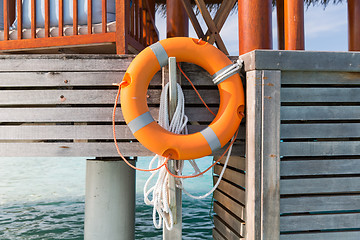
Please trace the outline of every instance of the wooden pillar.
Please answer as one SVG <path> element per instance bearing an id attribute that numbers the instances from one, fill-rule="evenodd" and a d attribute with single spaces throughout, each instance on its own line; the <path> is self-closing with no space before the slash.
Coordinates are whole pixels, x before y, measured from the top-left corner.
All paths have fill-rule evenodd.
<path id="1" fill-rule="evenodd" d="M 348 0 L 348 45 L 349 51 L 360 51 L 360 1 L 358 0 Z"/>
<path id="2" fill-rule="evenodd" d="M 304 0 L 284 0 L 284 12 L 285 22 L 284 26 L 285 36 L 285 50 L 305 50 L 304 37 Z"/>
<path id="3" fill-rule="evenodd" d="M 279 50 L 283 50 L 285 49 L 285 45 L 284 28 L 284 0 L 277 0 L 276 3 L 277 17 L 277 21 L 278 39 L 278 48 Z"/>
<path id="4" fill-rule="evenodd" d="M 239 53 L 240 55 L 251 51 L 255 49 L 272 49 L 272 0 L 238 0 L 239 31 Z"/>
<path id="5" fill-rule="evenodd" d="M 188 17 L 182 3 L 182 0 L 167 0 L 167 38 L 174 37 L 187 37 L 188 35 Z"/>
<path id="6" fill-rule="evenodd" d="M 128 19 L 128 13 L 127 9 L 129 9 L 128 6 L 128 1 L 118 0 L 116 0 L 116 50 L 117 54 L 124 54 L 128 53 L 127 39 L 126 36 L 128 32 L 128 26 L 129 28 Z"/>

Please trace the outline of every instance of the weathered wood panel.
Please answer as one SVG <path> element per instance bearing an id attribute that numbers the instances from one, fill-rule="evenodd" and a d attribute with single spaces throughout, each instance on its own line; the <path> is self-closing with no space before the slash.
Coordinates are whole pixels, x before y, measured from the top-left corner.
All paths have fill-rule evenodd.
<path id="1" fill-rule="evenodd" d="M 360 213 L 346 213 L 342 214 L 334 214 L 314 215 L 292 216 L 284 216 L 280 218 L 280 231 L 284 232 L 293 231 L 301 231 L 322 230 L 336 229 L 339 230 L 343 229 L 345 230 L 353 228 L 354 229 L 358 229 L 360 224 Z"/>
<path id="2" fill-rule="evenodd" d="M 224 173 L 223 176 L 223 178 L 237 185 L 245 187 L 245 177 L 244 173 L 241 173 L 233 170 L 229 168 L 227 168 Z M 221 172 L 223 168 L 224 167 L 218 164 L 214 166 L 214 173 L 218 175 L 220 175 Z"/>
<path id="3" fill-rule="evenodd" d="M 281 120 L 295 120 L 299 121 L 310 120 L 360 120 L 360 106 L 305 106 L 307 107 L 301 106 L 281 106 Z"/>
<path id="4" fill-rule="evenodd" d="M 213 235 L 213 239 L 218 240 L 226 240 L 226 238 L 224 238 L 222 234 L 215 228 L 214 228 L 212 233 Z"/>
<path id="5" fill-rule="evenodd" d="M 231 198 L 222 192 L 218 190 L 215 190 L 213 196 L 214 200 L 215 199 L 219 202 L 225 207 L 231 211 L 232 213 L 238 217 L 243 220 L 245 219 L 245 206 L 236 201 Z"/>
<path id="6" fill-rule="evenodd" d="M 345 85 L 360 84 L 360 72 L 330 72 L 326 71 L 319 73 L 317 70 L 316 72 L 312 71 L 283 71 L 281 80 L 282 84 L 292 85 L 296 84 L 297 85 L 330 85 L 328 84 L 335 85 Z"/>
<path id="7" fill-rule="evenodd" d="M 244 236 L 244 222 L 240 219 L 231 214 L 231 212 L 226 209 L 222 206 L 217 203 L 219 202 L 214 202 L 214 211 L 231 229 L 232 230 L 237 234 L 235 235 Z"/>
<path id="8" fill-rule="evenodd" d="M 236 186 L 225 180 L 222 180 L 217 188 L 223 192 L 227 193 L 230 197 L 236 200 L 242 204 L 243 205 L 245 205 L 245 193 L 244 189 L 242 189 Z M 213 180 L 215 183 L 218 179 L 218 177 L 214 175 Z"/>
<path id="9" fill-rule="evenodd" d="M 280 213 L 296 213 L 317 212 L 343 211 L 350 211 L 356 209 L 360 209 L 360 195 L 328 196 L 301 197 L 281 198 L 280 203 Z"/>
<path id="10" fill-rule="evenodd" d="M 314 194 L 337 193 L 360 193 L 360 177 L 334 177 L 330 178 L 315 178 L 287 179 L 281 180 L 280 189 L 280 194 Z"/>
<path id="11" fill-rule="evenodd" d="M 348 240 L 358 240 L 360 235 L 360 231 L 349 231 L 345 232 L 323 232 L 313 233 L 293 234 L 285 234 L 280 236 L 280 240 L 297 240 L 301 239 L 314 240 L 341 240 L 339 239 Z"/>
<path id="12" fill-rule="evenodd" d="M 332 103 L 337 102 L 360 102 L 360 88 L 336 88 L 281 88 L 281 101 L 284 102 L 300 103 L 311 102 L 317 102 L 321 103 L 328 102 Z"/>
<path id="13" fill-rule="evenodd" d="M 359 174 L 360 164 L 360 159 L 336 159 L 328 160 L 322 159 L 324 160 L 307 160 L 285 161 L 281 161 L 281 176 L 292 176 L 313 175 L 313 176 L 320 175 L 329 175 L 342 174 L 340 175 L 349 174 Z"/>
<path id="14" fill-rule="evenodd" d="M 239 235 L 226 224 L 219 216 L 215 215 L 214 216 L 214 224 L 216 227 L 215 229 L 224 237 L 226 237 L 223 239 L 230 240 L 238 240 L 242 238 L 243 237 Z M 244 227 L 244 232 L 245 230 L 245 225 Z"/>
<path id="15" fill-rule="evenodd" d="M 325 156 L 346 155 L 360 155 L 360 141 L 336 141 L 332 142 L 330 141 L 328 142 L 283 142 L 280 144 L 281 154 L 283 156 Z"/>
<path id="16" fill-rule="evenodd" d="M 244 171 L 245 171 L 245 159 L 244 157 L 236 156 L 232 156 L 229 158 L 228 165 L 228 166 Z M 226 158 L 222 158 L 220 161 L 221 164 L 225 164 L 225 162 Z M 245 136 L 245 132 L 243 132 L 244 137 Z"/>

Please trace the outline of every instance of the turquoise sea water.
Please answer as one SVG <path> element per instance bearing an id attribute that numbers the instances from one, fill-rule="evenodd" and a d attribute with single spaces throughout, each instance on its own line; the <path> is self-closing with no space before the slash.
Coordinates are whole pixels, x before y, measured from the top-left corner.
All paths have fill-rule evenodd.
<path id="1" fill-rule="evenodd" d="M 85 169 L 86 163 L 85 159 L 73 158 L 0 158 L 0 239 L 20 240 L 24 239 L 83 239 L 85 186 Z M 210 216 L 211 197 L 201 200 L 195 200 L 183 195 L 183 239 L 211 239 L 212 224 Z M 152 208 L 143 204 L 142 187 L 149 173 L 137 172 L 136 222 L 136 239 L 162 239 L 162 230 L 155 229 L 152 222 Z M 197 179 L 185 182 L 185 186 L 191 193 L 200 195 L 212 188 L 211 173 Z M 200 168 L 203 169 L 211 163 L 211 158 L 200 160 Z M 146 167 L 149 158 L 142 158 L 137 162 L 138 167 Z"/>

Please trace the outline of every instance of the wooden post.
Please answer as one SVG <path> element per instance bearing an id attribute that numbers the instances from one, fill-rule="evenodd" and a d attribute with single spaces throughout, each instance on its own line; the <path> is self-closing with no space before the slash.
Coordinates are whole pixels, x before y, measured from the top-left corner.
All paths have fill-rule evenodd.
<path id="1" fill-rule="evenodd" d="M 304 37 L 304 0 L 284 0 L 284 15 L 285 19 L 284 23 L 285 39 L 285 50 L 305 50 Z"/>
<path id="2" fill-rule="evenodd" d="M 349 46 L 348 47 L 349 51 L 360 51 L 360 1 L 358 0 L 348 0 L 348 42 Z"/>
<path id="3" fill-rule="evenodd" d="M 128 13 L 127 9 L 129 9 L 128 6 L 128 1 L 120 0 L 116 0 L 116 50 L 117 54 L 124 54 L 128 53 L 127 39 L 128 29 L 129 24 L 128 23 Z"/>
<path id="4" fill-rule="evenodd" d="M 238 0 L 239 31 L 239 54 L 241 55 L 256 49 L 272 49 L 272 0 Z"/>
<path id="5" fill-rule="evenodd" d="M 167 38 L 174 37 L 187 37 L 188 35 L 188 17 L 182 3 L 182 0 L 168 0 L 166 1 L 167 7 Z"/>
<path id="6" fill-rule="evenodd" d="M 278 48 L 279 50 L 283 50 L 285 49 L 285 45 L 284 28 L 284 0 L 277 0 L 276 3 L 277 17 L 277 21 L 278 39 Z"/>

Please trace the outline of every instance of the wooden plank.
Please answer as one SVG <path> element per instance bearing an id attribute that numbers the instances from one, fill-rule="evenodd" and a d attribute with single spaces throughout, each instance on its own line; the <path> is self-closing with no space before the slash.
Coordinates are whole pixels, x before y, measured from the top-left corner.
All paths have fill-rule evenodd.
<path id="1" fill-rule="evenodd" d="M 244 236 L 244 225 L 245 223 L 228 212 L 228 210 L 224 208 L 216 202 L 214 202 L 214 211 L 223 221 L 224 222 L 237 234 L 235 235 Z"/>
<path id="2" fill-rule="evenodd" d="M 353 228 L 358 229 L 360 221 L 360 213 L 350 213 L 346 214 L 338 214 L 330 215 L 332 214 L 316 215 L 292 216 L 284 216 L 280 218 L 281 225 L 280 226 L 280 232 L 294 231 L 298 231 L 321 230 L 327 230 L 334 229 L 338 230 L 343 229 L 349 229 Z"/>
<path id="3" fill-rule="evenodd" d="M 222 234 L 225 239 L 230 240 L 238 240 L 242 238 L 242 236 L 240 236 L 231 229 L 230 228 L 219 216 L 215 215 L 213 217 L 214 221 L 215 229 Z M 244 227 L 245 229 L 245 226 Z"/>
<path id="4" fill-rule="evenodd" d="M 233 199 L 226 195 L 222 192 L 218 190 L 215 190 L 213 196 L 213 198 L 217 200 L 219 202 L 230 211 L 235 215 L 244 221 L 245 219 L 245 209 L 244 205 L 241 204 L 233 200 Z"/>
<path id="5" fill-rule="evenodd" d="M 102 71 L 125 71 L 135 56 L 131 55 L 91 55 L 84 54 L 82 55 L 75 55 L 67 54 L 69 55 L 42 54 L 40 55 L 0 55 L 0 72 L 36 72 L 59 71 L 87 71 L 91 72 Z"/>
<path id="6" fill-rule="evenodd" d="M 360 72 L 325 72 L 303 71 L 282 71 L 282 84 L 290 84 L 288 85 L 297 84 L 315 84 L 319 85 L 319 84 L 323 85 L 328 84 L 339 84 L 343 85 L 360 84 Z"/>
<path id="7" fill-rule="evenodd" d="M 350 231 L 346 232 L 322 232 L 312 233 L 292 234 L 285 234 L 280 236 L 280 240 L 297 240 L 301 239 L 314 240 L 337 240 L 341 239 L 348 240 L 357 240 L 359 239 L 360 231 Z"/>
<path id="8" fill-rule="evenodd" d="M 125 73 L 123 72 L 0 72 L 0 79 L 1 87 L 48 87 L 52 86 L 57 87 L 88 86 L 94 87 L 103 86 L 112 86 L 113 83 L 120 83 Z M 161 76 L 160 72 L 155 75 L 153 79 L 150 83 L 150 86 L 161 86 Z"/>
<path id="9" fill-rule="evenodd" d="M 113 107 L 93 107 L 89 108 L 75 107 L 59 107 L 55 108 L 0 108 L 0 122 L 112 122 Z M 207 109 L 200 107 L 186 107 L 186 114 L 190 121 L 199 122 L 209 122 L 213 120 L 213 115 L 210 114 Z M 150 107 L 149 110 L 156 121 L 158 118 L 158 108 L 154 107 Z M 117 108 L 116 119 L 118 121 L 124 121 L 120 107 Z"/>
<path id="10" fill-rule="evenodd" d="M 281 151 L 280 152 L 282 156 L 324 156 L 347 155 L 360 155 L 359 141 L 335 141 L 333 142 L 281 142 L 280 147 Z"/>
<path id="11" fill-rule="evenodd" d="M 305 106 L 307 107 L 301 106 L 281 106 L 281 120 L 360 120 L 360 106 Z"/>
<path id="12" fill-rule="evenodd" d="M 338 193 L 336 194 L 345 193 L 360 193 L 360 177 L 334 177 L 332 178 L 312 178 L 290 179 L 285 179 L 281 180 L 280 187 L 280 194 L 321 194 Z"/>
<path id="13" fill-rule="evenodd" d="M 36 105 L 47 104 L 45 105 L 54 104 L 114 104 L 114 102 L 117 90 L 2 90 L 0 96 L 0 105 L 6 106 L 13 105 Z M 207 104 L 219 104 L 219 92 L 216 90 L 199 90 L 199 92 Z M 161 89 L 149 89 L 146 97 L 148 104 L 159 104 L 160 102 Z M 187 103 L 198 104 L 203 104 L 193 90 L 184 90 L 185 100 Z"/>
<path id="14" fill-rule="evenodd" d="M 360 88 L 281 88 L 281 102 L 292 102 L 296 103 L 313 102 L 331 102 L 329 103 L 338 102 L 360 102 Z"/>
<path id="15" fill-rule="evenodd" d="M 337 159 L 327 160 L 306 160 L 286 161 L 282 161 L 280 169 L 281 171 L 281 176 L 293 176 L 312 175 L 316 176 L 317 175 L 324 175 L 347 174 L 359 174 L 360 170 L 360 159 Z"/>
<path id="16" fill-rule="evenodd" d="M 282 139 L 287 139 L 310 138 L 356 138 L 360 136 L 360 123 L 323 123 L 319 124 L 281 124 L 281 129 L 280 131 Z"/>
<path id="17" fill-rule="evenodd" d="M 283 215 L 283 213 L 295 213 L 316 212 L 339 211 L 344 211 L 355 210 L 360 209 L 360 195 L 345 195 L 343 196 L 324 196 L 306 197 L 302 197 L 280 198 L 280 211 Z"/>
<path id="18" fill-rule="evenodd" d="M 245 71 L 249 71 L 258 69 L 263 70 L 272 70 L 295 71 L 311 71 L 352 72 L 359 72 L 360 66 L 359 67 L 360 58 L 360 54 L 356 52 L 330 52 L 308 51 L 278 51 L 256 50 L 255 51 L 242 55 L 241 57 L 245 62 Z"/>
<path id="19" fill-rule="evenodd" d="M 262 233 L 263 239 L 279 239 L 280 209 L 280 138 L 280 99 L 281 79 L 281 75 L 280 71 L 263 71 L 262 80 L 262 96 L 261 96 L 263 103 L 261 141 L 262 146 L 261 163 L 262 167 L 261 172 L 261 177 L 262 181 L 261 192 L 262 210 L 260 214 L 262 215 Z"/>
<path id="20" fill-rule="evenodd" d="M 240 186 L 245 187 L 245 174 L 235 171 L 229 168 L 227 168 L 224 173 L 223 178 L 231 182 Z M 218 175 L 220 175 L 221 172 L 223 168 L 223 166 L 218 164 L 214 166 L 214 173 Z"/>
<path id="21" fill-rule="evenodd" d="M 242 189 L 233 185 L 225 180 L 222 180 L 217 188 L 223 192 L 227 193 L 228 195 L 244 205 L 245 205 L 245 191 Z M 215 183 L 218 179 L 218 177 L 214 175 L 213 180 Z"/>
<path id="22" fill-rule="evenodd" d="M 213 239 L 218 240 L 225 240 L 227 239 L 223 237 L 222 234 L 219 233 L 216 228 L 213 228 L 213 232 L 212 233 Z"/>
<path id="23" fill-rule="evenodd" d="M 229 159 L 228 166 L 244 171 L 245 171 L 245 158 L 240 156 L 231 156 Z M 221 164 L 224 164 L 226 159 L 227 158 L 222 158 L 220 161 Z"/>

